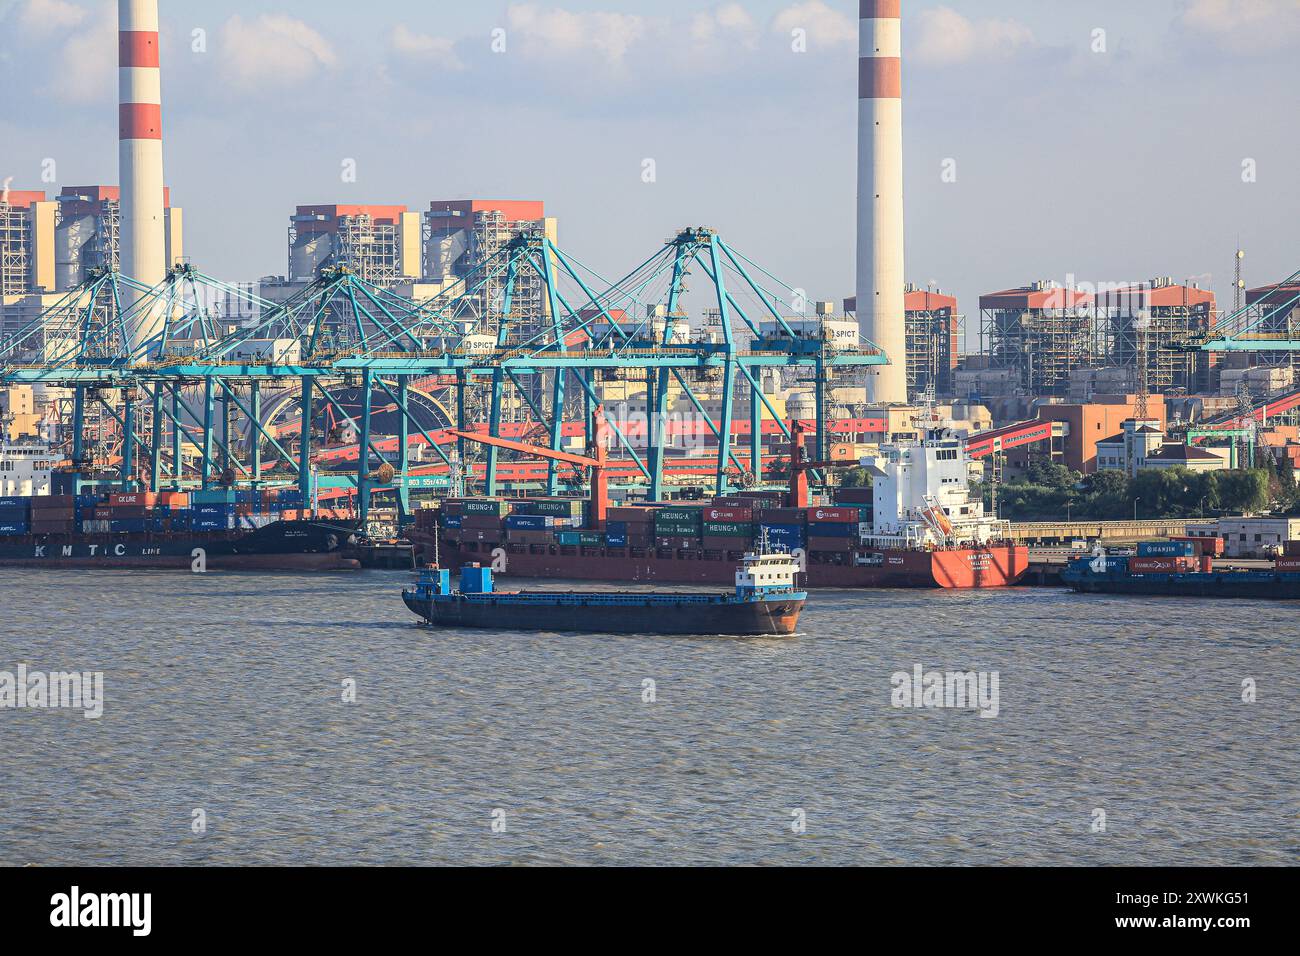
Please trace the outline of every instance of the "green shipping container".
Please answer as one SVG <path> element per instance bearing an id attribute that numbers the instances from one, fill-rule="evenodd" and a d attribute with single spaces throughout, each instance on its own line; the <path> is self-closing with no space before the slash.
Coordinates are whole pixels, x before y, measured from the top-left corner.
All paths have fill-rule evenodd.
<path id="1" fill-rule="evenodd" d="M 702 519 L 703 507 L 690 507 L 686 508 L 676 507 L 660 508 L 655 510 L 655 522 L 657 527 L 661 522 L 674 523 L 694 523 L 697 527 Z"/>
<path id="2" fill-rule="evenodd" d="M 578 532 L 578 544 L 585 546 L 603 546 L 605 543 L 605 534 L 602 532 Z"/>
<path id="3" fill-rule="evenodd" d="M 723 522 L 705 522 L 703 526 L 703 532 L 705 536 L 721 536 L 743 538 L 754 538 L 754 527 L 752 523 Z"/>
<path id="4" fill-rule="evenodd" d="M 529 500 L 515 503 L 514 513 L 521 514 L 529 514 L 554 517 L 578 517 L 583 514 L 584 499 L 570 499 L 560 500 L 552 499 L 550 500 Z"/>
<path id="5" fill-rule="evenodd" d="M 700 523 L 664 522 L 655 522 L 655 535 L 662 537 L 697 537 L 701 534 L 702 528 Z"/>
<path id="6" fill-rule="evenodd" d="M 502 500 L 488 499 L 470 499 L 463 502 L 463 511 L 467 514 L 489 514 L 503 517 L 508 511 L 508 503 Z"/>

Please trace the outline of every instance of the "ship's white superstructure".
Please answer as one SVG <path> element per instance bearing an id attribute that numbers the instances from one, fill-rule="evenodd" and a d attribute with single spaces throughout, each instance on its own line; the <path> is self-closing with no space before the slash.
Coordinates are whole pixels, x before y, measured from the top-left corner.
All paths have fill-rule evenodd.
<path id="1" fill-rule="evenodd" d="M 0 444 L 0 497 L 49 495 L 52 491 L 53 460 L 49 446 L 38 444 L 11 444 L 7 442 Z"/>
<path id="2" fill-rule="evenodd" d="M 871 543 L 881 547 L 943 547 L 984 544 L 1007 537 L 1007 524 L 985 514 L 982 501 L 971 494 L 972 469 L 979 470 L 979 465 L 965 453 L 965 442 L 948 428 L 927 429 L 923 440 L 880 446 L 879 454 L 865 457 L 859 462 L 873 475 L 873 517 Z"/>

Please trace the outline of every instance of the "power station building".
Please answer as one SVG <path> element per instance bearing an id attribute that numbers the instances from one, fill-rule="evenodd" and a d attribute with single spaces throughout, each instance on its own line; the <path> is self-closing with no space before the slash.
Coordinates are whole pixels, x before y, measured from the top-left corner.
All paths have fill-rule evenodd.
<path id="1" fill-rule="evenodd" d="M 1100 359 L 1106 366 L 1133 370 L 1132 385 L 1153 392 L 1185 391 L 1191 392 L 1208 390 L 1213 354 L 1181 348 L 1196 336 L 1207 334 L 1215 322 L 1215 297 L 1213 292 L 1193 284 L 1177 285 L 1168 277 L 1158 277 L 1146 283 L 1098 291 L 1095 298 L 1097 330 L 1101 340 Z"/>
<path id="2" fill-rule="evenodd" d="M 956 388 L 954 375 L 960 359 L 964 320 L 958 309 L 958 300 L 952 295 L 906 283 L 903 291 L 907 394 L 910 402 L 930 392 L 936 396 L 953 396 Z M 856 295 L 845 299 L 843 305 L 846 312 L 856 314 Z"/>
<path id="3" fill-rule="evenodd" d="M 318 277 L 323 269 L 344 266 L 368 282 L 387 288 L 421 276 L 422 227 L 419 213 L 411 211 L 404 205 L 322 204 L 298 206 L 291 217 L 288 232 L 288 281 L 309 282 Z"/>
<path id="4" fill-rule="evenodd" d="M 82 283 L 93 272 L 120 268 L 120 192 L 117 186 L 65 186 L 54 199 L 48 200 L 44 191 L 11 191 L 0 202 L 0 294 L 7 297 L 41 293 L 65 292 Z M 183 210 L 171 207 L 169 190 L 163 189 L 165 257 L 169 266 L 183 260 Z"/>
<path id="5" fill-rule="evenodd" d="M 1094 364 L 1098 353 L 1092 317 L 1093 295 L 1065 288 L 1047 279 L 1025 286 L 983 295 L 979 298 L 980 316 L 980 349 L 989 370 L 1006 372 L 1011 387 L 1030 395 L 1064 395 L 1069 393 L 1070 372 Z"/>

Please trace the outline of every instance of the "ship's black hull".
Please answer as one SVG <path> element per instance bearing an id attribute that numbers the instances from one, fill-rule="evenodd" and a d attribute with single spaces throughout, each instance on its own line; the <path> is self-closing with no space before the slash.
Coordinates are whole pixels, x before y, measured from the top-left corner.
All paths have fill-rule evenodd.
<path id="1" fill-rule="evenodd" d="M 0 567 L 59 569 L 247 570 L 302 571 L 357 569 L 360 565 L 354 548 L 355 534 L 351 528 L 308 521 L 277 521 L 255 530 L 206 533 L 74 534 L 25 535 L 0 537 Z"/>
<path id="2" fill-rule="evenodd" d="M 1205 580 L 1197 580 L 1188 575 L 1176 580 L 1149 580 L 1150 576 L 1134 575 L 1126 577 L 1096 577 L 1065 579 L 1068 586 L 1081 593 L 1219 598 L 1233 598 L 1279 600 L 1300 600 L 1300 580 L 1271 579 L 1267 578 L 1251 581 L 1231 581 L 1231 575 L 1204 575 Z"/>
<path id="3" fill-rule="evenodd" d="M 565 631 L 628 634 L 700 635 L 713 634 L 743 636 L 788 635 L 794 632 L 803 603 L 802 597 L 775 600 L 710 604 L 665 605 L 660 602 L 650 606 L 586 607 L 568 603 L 551 605 L 531 600 L 527 605 L 511 604 L 507 597 L 500 601 L 480 600 L 435 601 L 405 591 L 403 597 L 408 609 L 432 626 L 527 631 Z"/>

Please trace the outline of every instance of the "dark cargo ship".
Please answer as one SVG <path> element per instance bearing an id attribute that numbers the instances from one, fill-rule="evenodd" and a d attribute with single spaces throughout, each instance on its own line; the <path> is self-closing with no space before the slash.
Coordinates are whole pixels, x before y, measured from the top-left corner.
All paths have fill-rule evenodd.
<path id="1" fill-rule="evenodd" d="M 357 530 L 352 524 L 312 519 L 300 511 L 301 499 L 294 490 L 249 492 L 217 490 L 200 492 L 122 492 L 105 494 L 0 496 L 0 567 L 185 569 L 190 570 L 335 570 L 359 568 Z"/>
<path id="2" fill-rule="evenodd" d="M 785 554 L 748 554 L 735 574 L 735 593 L 725 594 L 629 592 L 496 591 L 491 570 L 472 563 L 461 568 L 459 589 L 452 589 L 448 569 L 423 568 L 416 589 L 402 591 L 404 602 L 411 611 L 432 626 L 513 630 L 686 635 L 716 634 L 742 636 L 793 634 L 807 595 L 796 586 L 797 565 Z"/>
<path id="3" fill-rule="evenodd" d="M 1092 556 L 1074 559 L 1061 574 L 1062 580 L 1075 591 L 1085 593 L 1198 597 L 1300 600 L 1300 557 L 1278 557 L 1273 569 L 1215 569 L 1211 556 L 1196 554 L 1192 543 L 1170 542 L 1148 542 L 1139 545 L 1137 555 L 1111 555 L 1100 549 Z"/>

